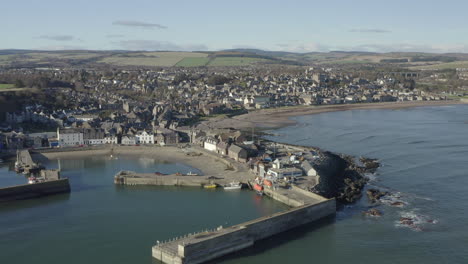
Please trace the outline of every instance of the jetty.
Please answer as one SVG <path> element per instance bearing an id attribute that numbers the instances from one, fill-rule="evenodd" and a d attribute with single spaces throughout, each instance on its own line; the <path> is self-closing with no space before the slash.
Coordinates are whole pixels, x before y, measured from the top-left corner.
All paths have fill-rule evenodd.
<path id="1" fill-rule="evenodd" d="M 330 216 L 334 216 L 336 212 L 336 199 L 328 199 L 303 189 L 293 184 L 283 184 L 264 188 L 262 193 L 291 207 L 287 210 L 229 227 L 220 227 L 210 230 L 189 234 L 158 243 L 152 247 L 152 256 L 156 259 L 168 264 L 192 264 L 203 263 L 254 245 L 258 241 L 306 224 L 311 223 Z M 177 174 L 163 175 L 156 173 L 138 173 L 130 171 L 121 171 L 115 175 L 114 182 L 118 185 L 141 185 L 164 186 L 186 186 L 199 187 L 210 184 L 223 185 L 233 181 L 232 177 L 198 176 Z M 236 180 L 252 187 L 251 182 L 240 175 Z"/>
<path id="2" fill-rule="evenodd" d="M 152 253 L 153 257 L 167 264 L 192 264 L 203 263 L 254 245 L 258 241 L 278 234 L 300 226 L 305 225 L 335 214 L 336 210 L 336 204 L 334 199 L 327 199 L 313 193 L 306 191 L 294 186 L 288 189 L 282 188 L 278 190 L 266 189 L 265 194 L 276 200 L 294 207 L 288 210 L 225 228 L 221 226 L 215 229 L 187 235 L 167 241 L 160 242 L 152 248 Z"/>
<path id="3" fill-rule="evenodd" d="M 29 151 L 30 150 L 18 150 L 17 153 L 17 160 L 15 164 L 15 170 L 18 172 L 22 172 L 25 174 L 32 174 L 40 172 L 44 167 L 38 163 L 34 162 Z"/>
<path id="4" fill-rule="evenodd" d="M 28 183 L 26 184 L 19 185 L 2 188 L 0 188 L 0 202 L 28 199 L 57 194 L 62 193 L 70 193 L 70 186 L 68 178 L 61 178 L 60 171 L 58 170 L 48 170 L 44 167 L 33 160 L 29 151 L 30 150 L 22 150 L 17 152 L 17 160 L 15 164 L 15 168 L 17 172 L 22 172 L 25 174 L 34 175 L 28 178 Z"/>

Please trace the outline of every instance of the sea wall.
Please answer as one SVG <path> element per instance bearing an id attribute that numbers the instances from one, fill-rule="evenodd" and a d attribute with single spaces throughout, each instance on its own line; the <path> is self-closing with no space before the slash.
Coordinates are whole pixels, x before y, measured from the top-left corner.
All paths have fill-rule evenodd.
<path id="1" fill-rule="evenodd" d="M 67 179 L 63 179 L 48 181 L 42 183 L 28 184 L 8 187 L 4 188 L 0 188 L 0 202 L 33 198 L 61 193 L 66 193 L 70 192 L 69 180 Z"/>
<path id="2" fill-rule="evenodd" d="M 212 181 L 200 176 L 191 177 L 189 176 L 184 176 L 176 177 L 169 175 L 165 176 L 155 177 L 115 177 L 115 184 L 130 185 L 143 185 L 166 186 L 196 186 L 200 187 L 206 184 L 210 184 Z"/>
<path id="3" fill-rule="evenodd" d="M 157 245 L 153 247 L 153 257 L 166 263 L 177 264 L 193 264 L 202 263 L 253 245 L 257 241 L 261 240 L 302 225 L 310 223 L 331 215 L 334 215 L 336 211 L 336 204 L 334 199 L 324 200 L 316 204 L 309 204 L 294 208 L 268 216 L 260 218 L 234 226 L 219 230 L 212 234 L 206 234 L 206 239 L 195 237 L 186 243 L 178 244 L 177 249 L 161 246 Z"/>

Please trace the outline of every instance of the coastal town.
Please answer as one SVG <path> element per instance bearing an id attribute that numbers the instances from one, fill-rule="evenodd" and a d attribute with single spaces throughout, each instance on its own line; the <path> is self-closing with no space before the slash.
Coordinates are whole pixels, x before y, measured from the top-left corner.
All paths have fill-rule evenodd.
<path id="1" fill-rule="evenodd" d="M 329 106 L 392 102 L 431 102 L 448 100 L 448 93 L 431 93 L 414 87 L 421 77 L 417 72 L 383 72 L 370 78 L 359 77 L 356 73 L 348 73 L 338 68 L 309 68 L 305 67 L 283 68 L 253 66 L 240 68 L 212 69 L 169 68 L 158 71 L 124 70 L 100 71 L 96 70 L 38 69 L 18 69 L 0 70 L 0 82 L 18 83 L 22 86 L 32 87 L 24 90 L 0 93 L 0 100 L 4 102 L 0 111 L 0 150 L 14 150 L 24 148 L 59 147 L 108 144 L 121 144 L 125 145 L 148 144 L 162 145 L 204 141 L 206 136 L 220 136 L 215 132 L 206 130 L 211 129 L 209 120 L 236 117 L 264 109 L 281 109 L 291 107 Z"/>
<path id="2" fill-rule="evenodd" d="M 336 209 L 359 201 L 369 179 L 366 175 L 374 173 L 380 165 L 377 160 L 332 153 L 319 148 L 285 144 L 267 140 L 268 129 L 290 124 L 289 116 L 353 109 L 384 108 L 394 109 L 414 106 L 458 104 L 463 100 L 454 100 L 453 94 L 445 92 L 429 92 L 415 87 L 422 77 L 416 72 L 383 72 L 370 77 L 349 73 L 337 68 L 287 67 L 258 67 L 203 69 L 168 68 L 157 71 L 145 70 L 114 70 L 18 69 L 0 70 L 0 81 L 15 83 L 29 88 L 0 93 L 0 99 L 4 101 L 0 123 L 0 157 L 5 160 L 16 156 L 15 171 L 27 175 L 27 184 L 0 189 L 0 201 L 10 201 L 73 192 L 67 178 L 61 178 L 60 170 L 47 169 L 38 161 L 65 157 L 69 154 L 106 156 L 112 158 L 131 154 L 186 164 L 201 172 L 167 174 L 159 171 L 148 173 L 123 169 L 114 176 L 114 185 L 119 186 L 149 185 L 154 186 L 189 186 L 210 189 L 238 190 L 247 187 L 261 196 L 265 195 L 286 205 L 290 210 L 229 227 L 222 227 L 157 243 L 152 249 L 153 257 L 165 263 L 201 263 L 251 246 L 257 241 L 284 231 L 335 215 Z M 378 203 L 390 193 L 368 188 L 367 199 L 372 203 Z M 402 217 L 399 224 L 414 229 L 421 229 L 414 218 Z M 381 217 L 383 212 L 375 208 L 363 211 L 363 215 L 369 217 Z M 400 207 L 405 205 L 403 201 L 391 201 L 390 206 Z"/>

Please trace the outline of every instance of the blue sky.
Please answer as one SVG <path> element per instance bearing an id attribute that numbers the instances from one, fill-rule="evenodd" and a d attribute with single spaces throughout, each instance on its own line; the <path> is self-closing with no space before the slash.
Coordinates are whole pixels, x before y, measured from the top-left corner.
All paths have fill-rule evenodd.
<path id="1" fill-rule="evenodd" d="M 106 0 L 1 0 L 2 15 L 0 25 L 1 40 L 0 49 L 85 49 L 102 50 L 115 49 L 138 50 L 215 50 L 235 48 L 253 48 L 301 52 L 340 50 L 351 50 L 384 52 L 395 51 L 455 52 L 468 52 L 468 0 L 447 0 L 443 1 L 425 0 L 386 0 L 334 0 L 322 1 L 308 0 L 268 1 L 178 0 L 168 1 L 150 0 L 114 1 Z"/>

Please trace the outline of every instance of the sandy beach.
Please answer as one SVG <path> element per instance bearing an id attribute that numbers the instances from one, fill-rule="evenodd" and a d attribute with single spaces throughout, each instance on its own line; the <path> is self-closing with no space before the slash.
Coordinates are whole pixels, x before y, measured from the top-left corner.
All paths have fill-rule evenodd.
<path id="1" fill-rule="evenodd" d="M 455 100 L 446 100 L 444 101 L 416 101 L 394 102 L 374 103 L 352 104 L 331 105 L 311 106 L 301 106 L 278 108 L 265 109 L 253 111 L 247 114 L 231 117 L 233 118 L 214 118 L 202 123 L 201 128 L 205 126 L 212 129 L 221 128 L 229 128 L 244 129 L 253 127 L 263 129 L 273 129 L 295 124 L 296 123 L 291 117 L 316 114 L 329 112 L 353 110 L 366 109 L 401 109 L 428 106 L 439 106 L 463 104 L 468 104 L 468 102 Z"/>
<path id="2" fill-rule="evenodd" d="M 203 175 L 221 177 L 227 177 L 239 180 L 244 177 L 248 180 L 249 174 L 245 166 L 233 160 L 224 159 L 199 147 L 181 148 L 169 146 L 162 147 L 161 146 L 108 146 L 95 149 L 76 150 L 72 151 L 48 152 L 37 154 L 33 158 L 38 159 L 44 158 L 51 159 L 67 159 L 80 158 L 90 156 L 109 156 L 117 157 L 125 155 L 131 155 L 148 158 L 152 158 L 161 162 L 180 163 L 187 165 L 202 171 Z M 228 165 L 232 166 L 232 170 L 226 170 Z M 187 155 L 191 153 L 195 153 L 203 155 Z"/>

